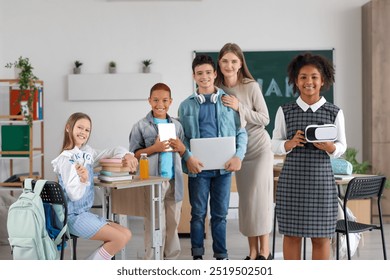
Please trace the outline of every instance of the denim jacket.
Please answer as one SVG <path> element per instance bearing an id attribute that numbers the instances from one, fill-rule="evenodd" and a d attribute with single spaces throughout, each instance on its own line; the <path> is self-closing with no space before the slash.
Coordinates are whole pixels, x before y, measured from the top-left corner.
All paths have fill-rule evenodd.
<path id="1" fill-rule="evenodd" d="M 216 104 L 217 115 L 218 137 L 236 136 L 236 151 L 235 155 L 242 160 L 245 156 L 248 138 L 245 128 L 241 128 L 239 113 L 230 108 L 223 105 L 221 98 L 223 95 L 227 95 L 223 90 L 218 88 L 217 93 L 218 96 Z M 183 171 L 188 174 L 187 166 L 185 162 L 192 156 L 190 149 L 190 139 L 195 138 L 200 138 L 199 121 L 199 115 L 200 105 L 196 98 L 197 94 L 196 92 L 183 101 L 180 105 L 178 115 L 184 130 L 184 143 L 187 149 L 183 157 Z M 221 174 L 226 174 L 228 171 L 221 169 Z M 189 176 L 195 177 L 195 174 L 189 174 Z"/>
<path id="2" fill-rule="evenodd" d="M 158 135 L 158 130 L 157 126 L 154 122 L 152 112 L 149 112 L 146 117 L 138 121 L 133 127 L 129 135 L 130 151 L 135 153 L 137 150 L 145 148 L 153 145 Z M 184 183 L 183 184 L 182 165 L 181 158 L 178 152 L 172 152 L 174 166 L 175 180 L 175 201 L 182 201 L 183 197 Z M 160 153 L 155 153 L 148 156 L 149 162 L 149 171 L 150 175 L 155 176 L 160 176 Z M 169 123 L 174 123 L 176 131 L 177 138 L 183 141 L 184 136 L 183 129 L 179 121 L 178 120 L 171 118 L 168 114 L 167 118 Z"/>

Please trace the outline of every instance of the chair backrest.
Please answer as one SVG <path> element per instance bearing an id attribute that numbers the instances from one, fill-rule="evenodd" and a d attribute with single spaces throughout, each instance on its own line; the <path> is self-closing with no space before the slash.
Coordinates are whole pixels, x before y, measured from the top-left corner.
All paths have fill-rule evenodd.
<path id="1" fill-rule="evenodd" d="M 344 202 L 351 200 L 361 199 L 376 198 L 376 196 L 379 200 L 382 195 L 385 185 L 386 177 L 382 176 L 367 176 L 363 177 L 356 177 L 351 180 L 348 184 L 347 189 L 345 195 Z"/>
<path id="2" fill-rule="evenodd" d="M 67 216 L 68 210 L 66 197 L 62 187 L 58 182 L 52 181 L 46 181 L 46 182 L 41 192 L 40 196 L 44 204 L 47 203 L 52 205 L 51 209 L 48 213 L 52 216 L 53 223 L 46 221 L 47 231 L 48 229 L 49 233 L 54 235 L 61 234 L 62 238 L 61 259 L 63 259 L 64 255 L 65 240 L 70 237 L 66 226 L 66 233 L 62 234 L 58 232 L 67 225 Z M 36 182 L 34 179 L 32 183 L 33 190 Z M 45 207 L 45 212 L 50 209 Z M 58 225 L 54 220 L 62 224 Z M 58 226 L 58 229 L 54 229 L 54 227 Z"/>
<path id="3" fill-rule="evenodd" d="M 43 202 L 54 204 L 62 205 L 64 208 L 65 219 L 67 216 L 67 201 L 63 190 L 60 184 L 54 181 L 47 181 L 44 186 L 40 195 Z M 34 179 L 32 182 L 32 188 L 34 188 L 36 182 Z"/>

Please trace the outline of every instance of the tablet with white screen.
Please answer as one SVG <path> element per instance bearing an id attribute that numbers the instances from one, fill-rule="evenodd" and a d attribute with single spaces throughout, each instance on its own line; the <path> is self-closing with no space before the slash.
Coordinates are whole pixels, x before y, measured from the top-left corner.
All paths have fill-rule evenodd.
<path id="1" fill-rule="evenodd" d="M 176 139 L 176 131 L 174 123 L 159 123 L 158 125 L 157 123 L 160 141 L 166 141 L 170 139 Z M 165 150 L 166 151 L 171 151 L 173 150 L 171 147 Z"/>

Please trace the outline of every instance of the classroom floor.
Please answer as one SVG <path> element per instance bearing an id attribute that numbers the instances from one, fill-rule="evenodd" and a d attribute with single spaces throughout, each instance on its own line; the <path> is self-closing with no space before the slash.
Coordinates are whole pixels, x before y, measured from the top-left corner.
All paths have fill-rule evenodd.
<path id="1" fill-rule="evenodd" d="M 374 232 L 365 233 L 359 245 L 358 251 L 352 258 L 356 260 L 383 260 L 380 231 L 372 231 Z M 247 239 L 238 232 L 238 219 L 229 219 L 227 226 L 227 237 L 229 258 L 233 260 L 243 260 L 248 253 L 247 248 Z M 143 218 L 129 217 L 128 222 L 129 226 L 133 233 L 133 237 L 127 245 L 126 259 L 133 260 L 142 259 L 144 249 L 143 246 Z M 84 259 L 101 244 L 101 242 L 79 239 L 77 249 L 78 259 Z M 181 255 L 179 259 L 186 260 L 192 259 L 191 254 L 191 246 L 189 238 L 180 238 L 182 250 Z M 212 259 L 212 244 L 211 235 L 207 233 L 205 243 L 205 254 L 204 259 Z M 276 233 L 275 259 L 282 260 L 282 236 Z M 8 245 L 0 245 L 0 260 L 11 260 L 12 256 Z M 387 254 L 390 255 L 390 224 L 385 224 L 385 236 L 387 243 Z M 311 260 L 311 244 L 308 239 L 306 258 Z M 66 249 L 65 258 L 70 260 L 70 248 Z M 272 234 L 270 240 L 270 247 L 272 250 Z"/>

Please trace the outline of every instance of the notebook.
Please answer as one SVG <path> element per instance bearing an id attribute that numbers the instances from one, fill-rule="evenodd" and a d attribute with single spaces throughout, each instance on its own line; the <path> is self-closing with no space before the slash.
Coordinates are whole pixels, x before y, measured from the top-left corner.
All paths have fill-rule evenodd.
<path id="1" fill-rule="evenodd" d="M 202 170 L 224 169 L 225 163 L 235 155 L 236 149 L 235 137 L 217 137 L 213 138 L 199 138 L 190 140 L 190 149 L 194 157 L 198 159 L 203 163 L 204 167 Z"/>

